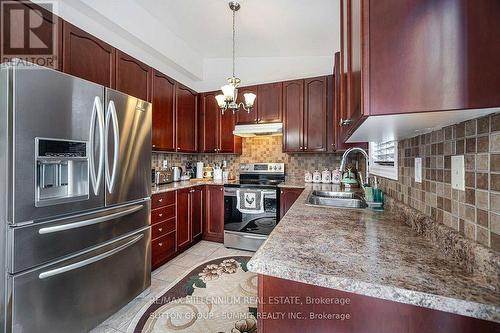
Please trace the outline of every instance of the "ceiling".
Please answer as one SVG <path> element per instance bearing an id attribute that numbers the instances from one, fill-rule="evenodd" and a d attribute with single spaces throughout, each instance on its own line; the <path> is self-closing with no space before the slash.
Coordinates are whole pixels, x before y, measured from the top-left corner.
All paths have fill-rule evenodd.
<path id="1" fill-rule="evenodd" d="M 59 13 L 63 18 L 179 81 L 200 92 L 219 89 L 231 72 L 232 13 L 228 7 L 228 0 L 57 0 Z M 269 82 L 331 74 L 333 70 L 333 55 L 340 47 L 339 0 L 240 0 L 241 8 L 236 17 L 237 38 L 236 43 L 236 73 L 242 80 L 243 85 Z"/>
<path id="2" fill-rule="evenodd" d="M 303 56 L 330 56 L 339 48 L 340 42 L 338 0 L 240 0 L 241 8 L 236 15 L 237 43 L 237 57 L 280 57 Z M 223 58 L 231 56 L 232 22 L 232 15 L 226 0 L 135 0 L 153 16 L 157 18 L 171 31 L 200 53 L 205 58 Z"/>

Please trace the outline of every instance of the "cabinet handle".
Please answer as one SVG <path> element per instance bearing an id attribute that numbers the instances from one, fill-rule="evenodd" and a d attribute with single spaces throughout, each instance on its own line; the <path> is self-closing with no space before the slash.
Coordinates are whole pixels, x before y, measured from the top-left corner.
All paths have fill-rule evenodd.
<path id="1" fill-rule="evenodd" d="M 161 243 L 157 244 L 161 247 L 163 246 L 163 243 Z"/>
<path id="2" fill-rule="evenodd" d="M 159 232 L 163 232 L 161 231 L 164 229 L 160 228 L 158 230 Z"/>
<path id="3" fill-rule="evenodd" d="M 282 194 L 285 192 L 281 191 L 279 192 Z"/>
<path id="4" fill-rule="evenodd" d="M 217 152 L 217 149 L 214 149 L 215 152 Z"/>
<path id="5" fill-rule="evenodd" d="M 223 191 L 223 188 L 220 188 L 220 191 Z"/>
<path id="6" fill-rule="evenodd" d="M 157 215 L 160 217 L 162 217 L 164 215 L 161 213 Z"/>
<path id="7" fill-rule="evenodd" d="M 152 147 L 156 147 L 157 146 L 153 144 Z"/>
<path id="8" fill-rule="evenodd" d="M 160 203 L 164 201 L 163 200 L 162 198 L 157 201 L 160 202 Z"/>
<path id="9" fill-rule="evenodd" d="M 341 126 L 346 126 L 352 123 L 352 120 L 350 119 L 344 119 L 346 120 L 341 119 L 340 122 L 340 126 L 343 127 Z"/>

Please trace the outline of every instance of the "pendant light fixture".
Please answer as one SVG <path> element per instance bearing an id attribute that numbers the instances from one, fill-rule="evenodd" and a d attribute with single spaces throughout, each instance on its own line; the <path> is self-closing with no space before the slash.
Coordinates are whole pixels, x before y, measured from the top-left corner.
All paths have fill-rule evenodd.
<path id="1" fill-rule="evenodd" d="M 232 12 L 232 61 L 232 77 L 227 78 L 228 84 L 221 87 L 222 93 L 216 96 L 215 97 L 223 115 L 227 109 L 232 110 L 233 114 L 241 108 L 242 108 L 249 113 L 253 108 L 256 97 L 256 95 L 252 93 L 244 93 L 244 102 L 237 103 L 238 85 L 240 84 L 241 80 L 235 76 L 235 36 L 236 32 L 235 25 L 235 17 L 236 13 L 241 7 L 237 1 L 229 1 L 229 7 Z"/>

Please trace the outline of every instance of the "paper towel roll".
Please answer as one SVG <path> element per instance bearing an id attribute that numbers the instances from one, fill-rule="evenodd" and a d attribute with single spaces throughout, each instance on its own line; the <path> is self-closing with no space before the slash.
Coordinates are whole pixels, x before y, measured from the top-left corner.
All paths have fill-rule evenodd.
<path id="1" fill-rule="evenodd" d="M 199 179 L 203 178 L 203 171 L 204 163 L 202 162 L 197 162 L 196 165 L 196 178 Z"/>

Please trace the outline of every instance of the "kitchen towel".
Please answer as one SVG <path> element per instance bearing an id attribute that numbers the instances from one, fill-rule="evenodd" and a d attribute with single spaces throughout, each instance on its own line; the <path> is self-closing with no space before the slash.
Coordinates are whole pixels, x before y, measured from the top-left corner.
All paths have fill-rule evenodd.
<path id="1" fill-rule="evenodd" d="M 262 191 L 249 190 L 237 190 L 236 194 L 237 198 L 237 208 L 241 213 L 246 214 L 261 214 L 265 212 L 264 205 L 264 196 Z"/>

